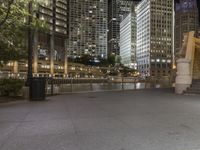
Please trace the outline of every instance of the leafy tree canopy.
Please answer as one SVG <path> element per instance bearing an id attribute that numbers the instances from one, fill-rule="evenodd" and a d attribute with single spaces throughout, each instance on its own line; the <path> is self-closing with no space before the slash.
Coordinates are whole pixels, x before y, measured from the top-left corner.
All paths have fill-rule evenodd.
<path id="1" fill-rule="evenodd" d="M 32 0 L 0 0 L 0 52 L 0 65 L 4 64 L 11 60 L 18 60 L 24 58 L 26 58 L 27 52 L 26 46 L 27 40 L 27 31 L 29 27 L 33 30 L 44 30 L 48 29 L 48 26 L 43 21 L 39 20 L 36 16 L 38 5 L 37 1 Z M 31 16 L 32 16 L 32 22 L 29 26 L 27 22 L 29 16 L 30 16 L 28 9 L 28 5 L 30 1 L 33 3 L 32 8 L 33 12 Z"/>

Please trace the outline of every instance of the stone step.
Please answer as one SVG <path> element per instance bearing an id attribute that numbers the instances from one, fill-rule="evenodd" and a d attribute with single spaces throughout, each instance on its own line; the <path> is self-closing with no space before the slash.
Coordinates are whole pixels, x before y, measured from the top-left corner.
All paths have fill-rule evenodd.
<path id="1" fill-rule="evenodd" d="M 200 95 L 200 93 L 195 93 L 185 92 L 184 95 Z"/>
<path id="2" fill-rule="evenodd" d="M 188 89 L 195 89 L 200 90 L 200 86 L 193 85 Z"/>
<path id="3" fill-rule="evenodd" d="M 187 95 L 200 95 L 200 91 L 185 91 L 184 94 Z"/>
<path id="4" fill-rule="evenodd" d="M 192 85 L 200 85 L 200 81 L 192 81 Z"/>
<path id="5" fill-rule="evenodd" d="M 200 79 L 194 79 L 193 78 L 191 87 L 187 88 L 187 89 L 184 93 L 184 94 L 189 95 L 193 95 L 200 94 Z"/>
<path id="6" fill-rule="evenodd" d="M 200 85 L 200 82 L 192 82 L 192 85 Z"/>
<path id="7" fill-rule="evenodd" d="M 191 81 L 196 82 L 200 82 L 200 79 L 194 79 Z"/>
<path id="8" fill-rule="evenodd" d="M 189 88 L 200 88 L 200 86 L 195 84 L 194 84 Z"/>
<path id="9" fill-rule="evenodd" d="M 195 87 L 196 88 L 200 87 L 200 84 L 193 84 L 189 87 Z"/>
<path id="10" fill-rule="evenodd" d="M 195 92 L 200 93 L 200 89 L 190 88 L 185 92 Z"/>

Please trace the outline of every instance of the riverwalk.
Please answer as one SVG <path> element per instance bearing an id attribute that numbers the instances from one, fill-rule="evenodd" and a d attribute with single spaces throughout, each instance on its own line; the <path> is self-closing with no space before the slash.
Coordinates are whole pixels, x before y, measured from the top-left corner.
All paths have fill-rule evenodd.
<path id="1" fill-rule="evenodd" d="M 200 96 L 175 95 L 171 90 L 165 89 L 147 89 L 145 90 L 140 90 L 100 92 L 87 92 L 83 93 L 69 94 L 47 97 L 46 101 L 35 102 L 23 101 L 4 104 L 0 104 L 0 149 L 3 150 L 200 150 Z"/>

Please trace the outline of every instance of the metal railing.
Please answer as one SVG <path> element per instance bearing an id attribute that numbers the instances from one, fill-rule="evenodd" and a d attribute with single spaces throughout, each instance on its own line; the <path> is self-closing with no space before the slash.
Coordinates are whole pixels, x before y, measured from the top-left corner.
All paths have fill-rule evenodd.
<path id="1" fill-rule="evenodd" d="M 46 89 L 46 94 L 49 95 L 59 94 L 66 93 L 92 91 L 101 91 L 120 90 L 131 90 L 138 89 L 157 88 L 171 88 L 172 86 L 172 82 L 170 78 L 166 77 L 165 79 L 161 78 L 146 78 L 142 79 L 131 77 L 110 77 L 108 78 L 78 78 L 58 79 L 48 78 L 46 84 L 47 82 Z"/>

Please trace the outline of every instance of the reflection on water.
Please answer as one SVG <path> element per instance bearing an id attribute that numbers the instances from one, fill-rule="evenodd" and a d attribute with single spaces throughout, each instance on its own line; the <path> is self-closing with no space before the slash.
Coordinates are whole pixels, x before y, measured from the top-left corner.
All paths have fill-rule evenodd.
<path id="1" fill-rule="evenodd" d="M 122 83 L 124 84 L 120 83 L 83 83 L 79 84 L 70 84 L 54 85 L 54 87 L 58 87 L 59 91 L 59 93 L 73 92 L 77 92 L 94 91 L 100 91 L 117 90 L 126 90 L 139 89 L 152 88 L 156 88 L 169 87 L 169 83 L 168 85 L 166 84 L 162 85 L 158 84 L 142 83 Z"/>

